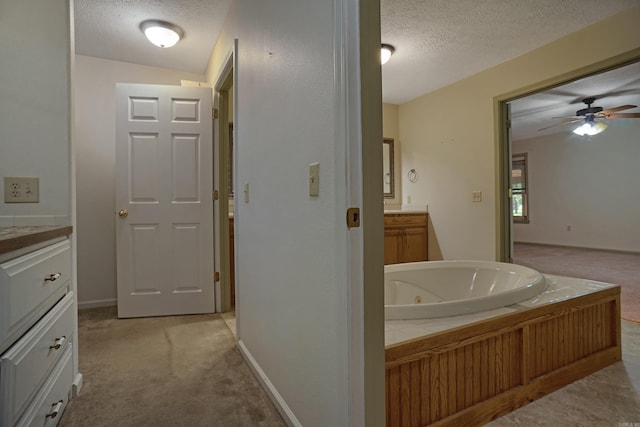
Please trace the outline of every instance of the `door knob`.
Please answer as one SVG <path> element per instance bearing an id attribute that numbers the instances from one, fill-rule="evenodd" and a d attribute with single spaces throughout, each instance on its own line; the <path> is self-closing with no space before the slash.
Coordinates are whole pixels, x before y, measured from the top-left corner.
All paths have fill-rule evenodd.
<path id="1" fill-rule="evenodd" d="M 122 218 L 126 218 L 128 215 L 128 211 L 125 209 L 121 209 L 118 213 L 118 215 Z"/>

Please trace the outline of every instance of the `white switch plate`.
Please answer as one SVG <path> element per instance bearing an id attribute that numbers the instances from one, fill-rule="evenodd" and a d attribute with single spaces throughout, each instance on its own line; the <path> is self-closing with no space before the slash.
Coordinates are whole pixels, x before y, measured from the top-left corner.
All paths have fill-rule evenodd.
<path id="1" fill-rule="evenodd" d="M 313 163 L 309 165 L 309 196 L 319 196 L 319 163 Z"/>
<path id="2" fill-rule="evenodd" d="M 480 191 L 473 191 L 472 194 L 472 202 L 481 202 L 482 200 L 482 192 Z"/>
<path id="3" fill-rule="evenodd" d="M 39 203 L 39 178 L 35 177 L 4 177 L 4 203 Z"/>
<path id="4" fill-rule="evenodd" d="M 249 202 L 249 184 L 247 183 L 245 183 L 243 187 L 243 192 L 244 202 L 247 203 Z"/>

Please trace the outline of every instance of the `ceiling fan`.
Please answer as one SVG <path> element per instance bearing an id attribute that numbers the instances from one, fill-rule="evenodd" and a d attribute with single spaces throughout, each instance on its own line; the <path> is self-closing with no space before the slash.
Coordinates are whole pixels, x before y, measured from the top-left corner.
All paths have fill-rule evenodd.
<path id="1" fill-rule="evenodd" d="M 553 117 L 567 120 L 537 130 L 540 131 L 545 130 L 556 126 L 560 126 L 580 122 L 585 122 L 573 131 L 580 135 L 594 135 L 603 131 L 608 126 L 600 120 L 623 118 L 640 118 L 640 113 L 617 113 L 620 111 L 638 107 L 635 105 L 623 105 L 616 107 L 607 109 L 597 106 L 591 106 L 595 101 L 596 97 L 589 97 L 582 100 L 588 107 L 576 111 L 576 116 L 564 117 Z"/>

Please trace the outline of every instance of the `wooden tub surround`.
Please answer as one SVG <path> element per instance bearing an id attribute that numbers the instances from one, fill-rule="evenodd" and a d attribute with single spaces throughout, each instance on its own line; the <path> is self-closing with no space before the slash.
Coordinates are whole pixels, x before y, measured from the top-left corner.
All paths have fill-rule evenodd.
<path id="1" fill-rule="evenodd" d="M 386 346 L 386 426 L 470 426 L 481 425 L 607 366 L 621 359 L 620 300 L 620 286 L 611 286 L 595 292 L 561 301 L 533 307 L 518 306 L 516 311 L 478 322 L 391 345 Z"/>

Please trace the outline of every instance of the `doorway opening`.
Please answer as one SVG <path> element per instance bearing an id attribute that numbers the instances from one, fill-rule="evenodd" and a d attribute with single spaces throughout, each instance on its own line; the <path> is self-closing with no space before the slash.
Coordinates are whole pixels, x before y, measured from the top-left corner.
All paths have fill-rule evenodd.
<path id="1" fill-rule="evenodd" d="M 215 85 L 215 96 L 218 113 L 217 142 L 215 150 L 217 155 L 216 160 L 214 178 L 218 192 L 218 217 L 215 224 L 218 230 L 219 242 L 218 252 L 219 258 L 216 263 L 219 267 L 220 275 L 220 306 L 218 307 L 220 312 L 228 312 L 235 309 L 236 302 L 235 245 L 234 238 L 235 234 L 234 201 L 234 182 L 233 175 L 236 168 L 232 165 L 235 161 L 234 150 L 234 112 L 235 108 L 234 95 L 235 90 L 234 81 L 234 61 L 235 55 L 231 52 Z"/>
<path id="2" fill-rule="evenodd" d="M 573 135 L 570 131 L 581 123 L 553 126 L 540 132 L 537 130 L 565 121 L 554 117 L 563 116 L 574 116 L 577 110 L 583 108 L 582 98 L 597 95 L 605 108 L 616 107 L 618 103 L 640 105 L 640 91 L 634 88 L 640 87 L 640 78 L 631 78 L 615 87 L 604 87 L 594 88 L 596 94 L 583 95 L 573 92 L 574 87 L 580 92 L 589 90 L 576 86 L 583 83 L 587 85 L 590 80 L 604 76 L 609 72 L 622 70 L 627 66 L 640 67 L 640 50 L 635 50 L 630 53 L 577 70 L 540 83 L 535 86 L 521 89 L 494 98 L 498 133 L 498 162 L 497 175 L 498 227 L 497 260 L 510 262 L 513 255 L 512 245 L 514 240 L 513 220 L 512 189 L 512 133 L 516 141 L 522 139 L 527 135 L 531 138 L 547 134 L 557 130 L 564 130 L 579 140 L 579 135 Z M 536 195 L 530 193 L 529 221 L 535 223 Z M 627 98 L 607 98 L 608 93 L 616 96 L 635 94 L 637 102 L 632 102 Z M 562 99 L 562 102 L 547 101 L 547 107 L 540 103 L 545 97 Z M 548 116 L 545 120 L 536 122 L 535 115 L 544 113 Z M 529 103 L 528 112 L 522 106 L 530 96 L 534 102 Z M 535 159 L 528 155 L 529 168 L 534 167 Z M 612 120 L 617 126 L 626 120 Z M 524 120 L 528 121 L 526 126 L 519 124 Z M 523 126 L 528 134 L 522 135 Z M 515 105 L 516 112 L 510 112 Z M 530 175 L 536 171 L 529 169 Z M 535 188 L 531 187 L 531 191 L 535 194 Z M 628 111 L 637 112 L 637 108 Z M 532 176 L 529 185 L 533 185 Z M 580 141 L 588 141 L 588 137 Z M 639 123 L 640 119 L 633 119 Z"/>
<path id="3" fill-rule="evenodd" d="M 622 286 L 622 318 L 640 321 L 640 266 L 640 220 L 632 213 L 640 210 L 640 201 L 628 195 L 636 191 L 631 183 L 640 180 L 637 162 L 640 157 L 640 148 L 637 143 L 640 126 L 640 64 L 637 56 L 595 67 L 558 83 L 499 101 L 503 131 L 500 139 L 501 213 L 502 243 L 500 253 L 501 259 L 532 267 L 544 273 L 616 283 Z M 595 135 L 579 134 L 585 123 L 600 126 L 604 131 Z M 526 169 L 515 160 L 515 153 L 526 159 Z M 522 191 L 526 191 L 526 213 L 524 207 Z"/>

